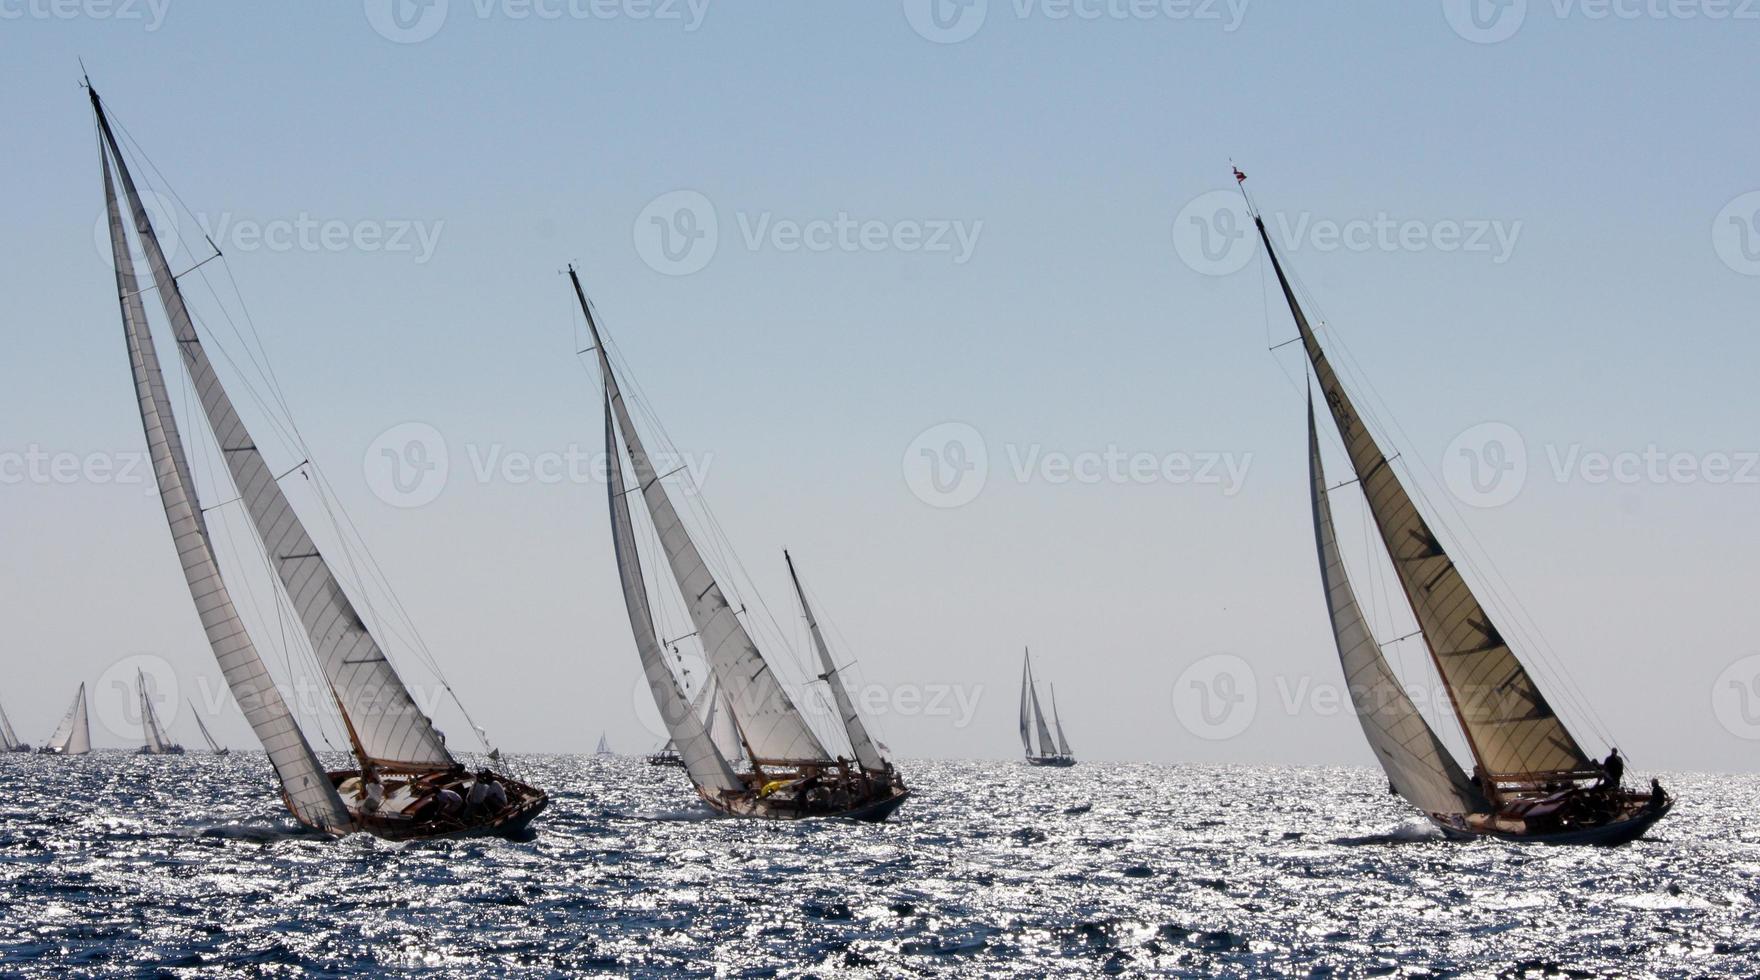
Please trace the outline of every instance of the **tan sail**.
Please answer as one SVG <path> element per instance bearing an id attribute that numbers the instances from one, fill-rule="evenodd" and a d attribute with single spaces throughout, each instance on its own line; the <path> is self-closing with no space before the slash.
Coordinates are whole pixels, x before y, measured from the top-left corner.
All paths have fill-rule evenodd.
<path id="1" fill-rule="evenodd" d="M 1563 774 L 1592 776 L 1600 773 L 1564 726 L 1416 508 L 1337 377 L 1285 275 L 1261 218 L 1254 219 L 1321 389 L 1391 561 L 1478 762 L 1491 778 L 1519 782 Z"/>

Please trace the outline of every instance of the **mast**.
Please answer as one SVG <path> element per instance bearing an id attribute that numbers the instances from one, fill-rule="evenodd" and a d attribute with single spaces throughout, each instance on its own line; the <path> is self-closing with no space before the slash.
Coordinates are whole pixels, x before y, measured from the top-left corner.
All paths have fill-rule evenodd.
<path id="1" fill-rule="evenodd" d="M 1305 352 L 1348 453 L 1354 471 L 1436 669 L 1443 682 L 1474 757 L 1493 785 L 1499 780 L 1528 783 L 1554 778 L 1581 778 L 1600 774 L 1552 709 L 1419 512 L 1353 404 L 1318 341 L 1286 275 L 1259 213 L 1253 219 L 1300 335 Z"/>
<path id="2" fill-rule="evenodd" d="M 242 501 L 267 555 L 310 640 L 316 659 L 338 698 L 343 714 L 358 726 L 365 754 L 361 761 L 401 771 L 420 772 L 450 769 L 455 763 L 429 719 L 420 711 L 289 503 L 216 374 L 171 271 L 95 90 L 89 90 L 104 146 L 110 151 L 106 164 L 107 193 L 112 193 L 107 171 L 112 161 L 160 300 L 169 320 L 190 380 Z M 159 473 L 162 489 L 168 474 L 187 489 L 190 481 L 179 443 L 165 447 L 172 474 Z M 169 416 L 169 403 L 156 391 L 151 405 L 143 394 L 143 415 L 150 407 L 162 425 Z M 151 341 L 143 317 L 131 329 L 131 346 L 148 347 Z M 123 290 L 125 326 L 132 319 L 139 290 Z M 126 251 L 119 221 L 112 221 L 113 251 Z M 194 530 L 206 541 L 206 529 L 198 521 Z M 124 276 L 118 263 L 119 287 Z M 137 368 L 137 389 L 143 372 Z M 205 598 L 197 593 L 198 608 Z"/>
<path id="3" fill-rule="evenodd" d="M 886 763 L 868 733 L 843 683 L 839 668 L 835 665 L 820 627 L 810 607 L 789 553 L 785 550 L 785 559 L 792 582 L 808 625 L 811 638 L 824 671 L 819 676 L 830 688 L 857 761 L 864 770 L 883 771 Z"/>
<path id="4" fill-rule="evenodd" d="M 1392 670 L 1359 607 L 1337 543 L 1321 456 L 1313 406 L 1310 400 L 1307 413 L 1311 503 L 1322 582 L 1335 641 L 1353 706 L 1367 739 L 1395 791 L 1426 814 L 1462 814 L 1488 811 L 1490 806 L 1428 724 Z"/>
<path id="5" fill-rule="evenodd" d="M 589 327 L 600 366 L 608 410 L 615 419 L 635 481 L 661 543 L 666 561 L 685 604 L 711 669 L 737 719 L 754 764 L 829 761 L 829 757 L 733 610 L 679 517 L 645 449 L 632 420 L 609 359 L 609 355 L 578 276 L 571 265 L 569 275 Z M 652 621 L 644 606 L 639 616 L 632 609 L 632 619 L 643 618 L 652 629 Z M 614 523 L 619 502 L 613 501 Z"/>

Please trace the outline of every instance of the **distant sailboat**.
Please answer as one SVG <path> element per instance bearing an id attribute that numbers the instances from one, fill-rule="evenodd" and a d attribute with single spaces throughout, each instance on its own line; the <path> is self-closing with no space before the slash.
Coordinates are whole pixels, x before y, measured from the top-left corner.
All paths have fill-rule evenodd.
<path id="1" fill-rule="evenodd" d="M 448 750 L 441 735 L 416 703 L 281 489 L 280 480 L 307 470 L 302 466 L 278 475 L 269 466 L 214 370 L 98 95 L 87 85 L 97 125 L 116 284 L 137 399 L 162 504 L 193 601 L 228 686 L 266 750 L 290 812 L 305 825 L 337 837 L 358 830 L 393 839 L 519 833 L 548 803 L 544 792 L 488 771 L 472 777 Z M 141 298 L 150 292 L 161 303 L 198 404 L 268 566 L 274 569 L 279 600 L 297 616 L 360 768 L 326 773 L 283 697 L 238 614 L 217 560 Z M 151 273 L 145 287 L 137 277 L 126 230 L 125 212 Z M 475 806 L 459 802 L 480 785 Z"/>
<path id="2" fill-rule="evenodd" d="M 32 747 L 28 744 L 22 742 L 17 738 L 3 707 L 0 707 L 0 751 L 5 753 L 20 752 L 27 753 L 32 751 Z"/>
<path id="3" fill-rule="evenodd" d="M 873 747 L 851 711 L 840 709 L 856 760 L 831 755 L 809 726 L 722 591 L 676 511 L 635 428 L 591 308 L 574 268 L 568 272 L 589 327 L 602 378 L 613 538 L 626 607 L 651 692 L 699 796 L 718 814 L 776 820 L 834 816 L 880 822 L 897 809 L 909 795 L 901 776 Z M 717 704 L 749 759 L 749 769 L 736 770 L 731 749 L 692 708 L 664 657 L 637 548 L 630 499 L 639 493 L 660 542 L 660 550 L 688 612 L 719 692 Z M 831 686 L 841 705 L 847 699 L 803 595 L 803 608 Z M 625 487 L 624 458 L 634 478 L 634 487 Z M 621 433 L 624 455 L 617 450 Z"/>
<path id="4" fill-rule="evenodd" d="M 87 754 L 91 749 L 91 745 L 85 684 L 81 683 L 74 700 L 55 731 L 41 749 L 39 753 L 70 756 Z"/>
<path id="5" fill-rule="evenodd" d="M 165 735 L 160 725 L 142 672 L 137 669 L 137 693 L 145 740 L 138 753 L 144 755 L 182 755 L 185 751 L 182 746 L 171 742 Z"/>
<path id="6" fill-rule="evenodd" d="M 1052 722 L 1048 724 L 1039 700 L 1030 665 L 1030 651 L 1024 653 L 1019 725 L 1020 733 L 1028 763 L 1035 766 L 1068 767 L 1076 764 L 1056 711 L 1054 689 L 1052 694 L 1053 708 Z"/>
<path id="7" fill-rule="evenodd" d="M 209 747 L 211 754 L 218 757 L 228 756 L 230 752 L 229 748 L 221 747 L 212 736 L 202 720 L 194 705 L 190 703 L 191 712 L 194 717 L 200 733 Z"/>
<path id="8" fill-rule="evenodd" d="M 1653 782 L 1651 793 L 1620 789 L 1619 770 L 1592 761 L 1565 727 L 1422 516 L 1340 382 L 1292 288 L 1259 214 L 1254 221 L 1294 320 L 1310 366 L 1348 454 L 1359 487 L 1418 627 L 1418 633 L 1448 694 L 1448 704 L 1476 761 L 1474 777 L 1468 777 L 1423 717 L 1392 670 L 1359 607 L 1337 543 L 1325 474 L 1322 466 L 1313 404 L 1308 409 L 1311 503 L 1323 583 L 1336 642 L 1357 714 L 1394 790 L 1427 815 L 1448 836 L 1562 843 L 1619 844 L 1639 837 L 1671 808 L 1673 800 Z"/>
<path id="9" fill-rule="evenodd" d="M 608 742 L 606 734 L 602 732 L 595 751 L 595 755 L 599 757 L 611 757 L 615 756 Z"/>

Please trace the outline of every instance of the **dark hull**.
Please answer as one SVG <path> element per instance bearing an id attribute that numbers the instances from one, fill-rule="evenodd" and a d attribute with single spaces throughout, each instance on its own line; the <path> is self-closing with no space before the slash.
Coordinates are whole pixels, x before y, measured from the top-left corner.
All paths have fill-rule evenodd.
<path id="1" fill-rule="evenodd" d="M 1431 819 L 1449 840 L 1463 841 L 1486 838 L 1513 843 L 1531 843 L 1557 845 L 1619 846 L 1637 840 L 1672 809 L 1674 800 L 1666 799 L 1660 807 L 1635 810 L 1598 825 L 1573 827 L 1553 830 L 1513 831 L 1487 826 L 1472 826 L 1457 818 L 1432 814 Z"/>
<path id="2" fill-rule="evenodd" d="M 646 760 L 647 764 L 651 766 L 662 767 L 685 768 L 682 758 L 675 755 L 665 755 L 657 754 L 648 756 Z"/>
<path id="3" fill-rule="evenodd" d="M 803 810 L 792 807 L 771 806 L 751 795 L 743 795 L 726 802 L 701 793 L 706 804 L 719 815 L 739 818 L 790 821 L 810 819 L 838 819 L 877 823 L 886 821 L 909 797 L 910 791 L 900 785 L 889 795 L 879 799 L 866 801 L 850 808 L 838 810 Z"/>
<path id="4" fill-rule="evenodd" d="M 1063 756 L 1041 757 L 1033 757 L 1029 756 L 1026 760 L 1029 765 L 1040 767 L 1065 768 L 1076 766 L 1076 761 L 1073 757 Z"/>
<path id="5" fill-rule="evenodd" d="M 412 818 L 397 814 L 373 813 L 343 801 L 355 823 L 354 830 L 392 841 L 432 839 L 492 837 L 523 838 L 529 833 L 528 826 L 548 805 L 548 796 L 543 791 L 503 776 L 496 776 L 508 793 L 509 804 L 491 814 L 422 815 Z M 360 775 L 358 770 L 330 771 L 327 776 L 338 786 Z"/>
<path id="6" fill-rule="evenodd" d="M 169 746 L 159 751 L 154 751 L 144 746 L 137 750 L 137 755 L 181 755 L 185 754 L 185 750 L 180 746 Z"/>

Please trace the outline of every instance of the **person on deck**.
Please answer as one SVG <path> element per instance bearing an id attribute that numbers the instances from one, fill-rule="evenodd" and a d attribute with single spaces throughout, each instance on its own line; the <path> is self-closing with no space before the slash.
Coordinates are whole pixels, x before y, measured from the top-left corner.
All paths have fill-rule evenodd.
<path id="1" fill-rule="evenodd" d="M 1668 798 L 1666 793 L 1658 778 L 1653 778 L 1650 787 L 1651 795 L 1646 804 L 1646 808 L 1652 811 L 1661 810 Z"/>
<path id="2" fill-rule="evenodd" d="M 382 808 L 384 796 L 384 787 L 376 778 L 367 782 L 364 793 L 363 807 L 367 813 L 375 813 Z"/>
<path id="3" fill-rule="evenodd" d="M 451 817 L 456 815 L 464 808 L 464 800 L 458 793 L 449 788 L 443 788 L 434 795 L 440 816 L 445 817 Z"/>
<path id="4" fill-rule="evenodd" d="M 479 772 L 467 793 L 465 799 L 468 810 L 473 813 L 483 812 L 488 795 L 489 782 L 486 778 L 486 773 Z"/>
<path id="5" fill-rule="evenodd" d="M 1618 787 L 1623 777 L 1625 763 L 1616 746 L 1603 763 L 1604 777 L 1604 786 L 1611 789 Z"/>

